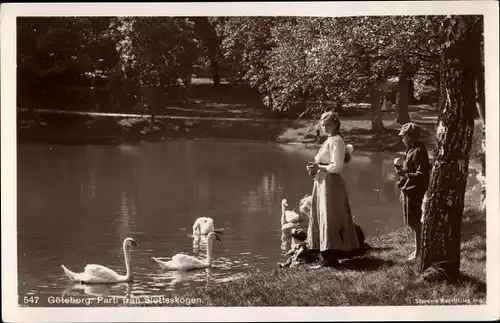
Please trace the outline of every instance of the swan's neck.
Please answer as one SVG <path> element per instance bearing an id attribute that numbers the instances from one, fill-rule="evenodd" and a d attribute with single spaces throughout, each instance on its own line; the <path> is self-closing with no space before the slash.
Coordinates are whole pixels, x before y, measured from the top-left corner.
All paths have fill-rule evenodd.
<path id="1" fill-rule="evenodd" d="M 129 249 L 128 245 L 124 244 L 123 247 L 124 256 L 126 269 L 125 280 L 127 281 L 131 278 L 132 272 L 131 274 L 130 260 L 130 256 Z"/>
<path id="2" fill-rule="evenodd" d="M 286 221 L 284 220 L 286 220 L 285 216 L 286 210 L 286 205 L 284 201 L 282 201 L 282 208 L 281 223 L 282 227 L 284 225 Z"/>
<path id="3" fill-rule="evenodd" d="M 199 223 L 196 223 L 193 227 L 193 231 L 192 235 L 195 237 L 200 235 L 201 228 Z"/>
<path id="4" fill-rule="evenodd" d="M 212 258 L 213 242 L 214 241 L 211 240 L 207 241 L 207 257 L 206 262 L 208 266 L 211 266 L 212 262 Z"/>

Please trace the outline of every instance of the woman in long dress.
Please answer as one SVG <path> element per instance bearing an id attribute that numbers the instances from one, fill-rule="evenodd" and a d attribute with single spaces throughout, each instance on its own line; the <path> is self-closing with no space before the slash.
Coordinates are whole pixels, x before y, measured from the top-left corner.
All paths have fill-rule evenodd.
<path id="1" fill-rule="evenodd" d="M 307 169 L 314 177 L 314 184 L 312 194 L 311 218 L 308 229 L 308 238 L 307 243 L 310 249 L 321 252 L 322 259 L 321 266 L 326 267 L 333 267 L 339 264 L 338 259 L 339 253 L 353 250 L 360 247 L 352 217 L 348 196 L 344 181 L 341 175 L 343 169 L 346 149 L 345 144 L 339 133 L 340 129 L 340 120 L 337 114 L 332 112 L 326 112 L 321 117 L 320 123 L 324 133 L 329 136 L 319 149 L 314 162 L 308 164 Z"/>

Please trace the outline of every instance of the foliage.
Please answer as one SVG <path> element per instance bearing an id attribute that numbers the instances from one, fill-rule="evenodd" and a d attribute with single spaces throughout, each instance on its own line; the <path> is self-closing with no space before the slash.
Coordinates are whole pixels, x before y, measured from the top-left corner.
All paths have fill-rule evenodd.
<path id="1" fill-rule="evenodd" d="M 182 78 L 191 72 L 193 64 L 196 60 L 199 41 L 194 34 L 194 23 L 190 18 L 139 17 L 126 17 L 118 19 L 112 27 L 115 31 L 114 35 L 117 40 L 117 47 L 121 57 L 121 67 L 129 75 L 136 78 L 141 85 L 157 87 L 169 85 L 175 83 L 178 78 Z"/>
<path id="2" fill-rule="evenodd" d="M 52 99 L 75 95 L 71 90 L 82 88 L 87 89 L 94 85 L 91 81 L 97 74 L 104 74 L 111 70 L 118 60 L 112 39 L 105 32 L 108 27 L 110 18 L 85 17 L 78 18 L 66 17 L 24 17 L 18 18 L 17 43 L 19 92 L 21 100 L 29 97 L 34 101 L 42 99 Z"/>
<path id="3" fill-rule="evenodd" d="M 169 17 L 119 17 L 115 18 L 103 17 L 27 17 L 18 19 L 18 55 L 19 99 L 30 98 L 29 106 L 38 100 L 50 105 L 75 107 L 74 101 L 95 105 L 100 92 L 104 92 L 104 97 L 114 96 L 114 105 L 120 105 L 121 101 L 129 99 L 136 102 L 146 100 L 150 94 L 149 88 L 159 88 L 164 91 L 171 87 L 178 86 L 180 80 L 183 86 L 190 82 L 193 67 L 208 56 L 208 49 L 211 38 L 202 22 L 209 18 Z M 89 106 L 79 106 L 85 109 Z M 107 109 L 114 109 L 108 105 Z"/>
<path id="4" fill-rule="evenodd" d="M 282 18 L 240 17 L 229 18 L 222 33 L 224 40 L 222 44 L 226 56 L 242 62 L 240 66 L 242 78 L 261 91 L 264 96 L 264 103 L 277 110 L 288 110 L 291 101 L 305 95 L 313 98 L 321 103 L 328 101 L 347 103 L 357 100 L 389 77 L 402 72 L 419 75 L 414 79 L 417 91 L 436 71 L 438 41 L 434 35 L 439 25 L 439 17 L 392 16 L 390 17 L 339 17 L 335 18 L 301 17 Z"/>
<path id="5" fill-rule="evenodd" d="M 420 91 L 425 83 L 436 76 L 440 41 L 436 37 L 442 16 L 383 16 L 379 17 L 140 17 L 109 17 L 19 18 L 18 37 L 24 37 L 19 43 L 19 74 L 23 91 L 58 92 L 55 86 L 80 86 L 88 92 L 89 88 L 101 85 L 103 91 L 111 91 L 117 104 L 125 100 L 142 101 L 152 96 L 161 103 L 167 96 L 171 87 L 189 87 L 192 73 L 198 70 L 211 70 L 215 85 L 219 82 L 219 69 L 230 69 L 234 81 L 246 83 L 260 92 L 264 103 L 275 110 L 287 110 L 299 100 L 308 98 L 319 103 L 319 109 L 325 109 L 330 104 L 356 103 L 390 76 L 397 76 L 403 72 L 413 76 L 416 92 Z"/>

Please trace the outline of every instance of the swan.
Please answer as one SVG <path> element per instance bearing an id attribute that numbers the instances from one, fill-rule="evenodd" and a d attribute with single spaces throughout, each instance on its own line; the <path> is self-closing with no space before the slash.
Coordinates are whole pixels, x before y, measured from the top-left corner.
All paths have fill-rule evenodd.
<path id="1" fill-rule="evenodd" d="M 212 258 L 213 240 L 216 239 L 220 241 L 218 234 L 214 232 L 210 232 L 207 237 L 207 255 L 205 260 L 201 260 L 197 258 L 183 254 L 178 254 L 174 255 L 170 261 L 162 261 L 157 258 L 153 257 L 152 258 L 162 269 L 171 270 L 176 270 L 185 271 L 189 270 L 207 268 L 211 267 L 212 263 Z"/>
<path id="2" fill-rule="evenodd" d="M 281 241 L 284 242 L 289 241 L 292 237 L 294 242 L 300 242 L 305 240 L 307 236 L 306 232 L 309 222 L 309 217 L 308 215 L 310 212 L 312 201 L 312 195 L 307 194 L 300 200 L 299 207 L 299 213 L 292 211 L 287 210 L 287 199 L 282 199 L 281 231 Z"/>
<path id="3" fill-rule="evenodd" d="M 192 237 L 199 241 L 202 236 L 207 236 L 209 233 L 214 232 L 218 234 L 223 234 L 222 230 L 216 230 L 215 228 L 213 219 L 209 217 L 201 217 L 197 219 L 196 220 L 193 225 Z"/>
<path id="4" fill-rule="evenodd" d="M 292 224 L 297 225 L 304 223 L 306 223 L 309 219 L 308 215 L 307 215 L 310 211 L 312 200 L 312 195 L 307 195 L 301 199 L 299 209 L 299 213 L 293 211 L 287 210 L 288 203 L 286 199 L 282 199 L 282 208 L 281 223 L 282 227 L 288 224 Z"/>
<path id="5" fill-rule="evenodd" d="M 295 223 L 299 222 L 299 218 L 300 218 L 299 214 L 293 211 L 291 211 L 287 210 L 287 208 L 288 204 L 286 199 L 283 199 L 281 205 L 282 203 L 282 207 L 281 224 L 282 226 L 286 224 L 287 223 Z"/>
<path id="6" fill-rule="evenodd" d="M 202 235 L 207 235 L 211 232 L 214 232 L 214 222 L 212 218 L 206 217 L 201 217 L 197 219 L 196 220 L 193 225 L 193 236 L 196 237 Z"/>
<path id="7" fill-rule="evenodd" d="M 130 267 L 130 247 L 132 246 L 137 248 L 139 247 L 135 241 L 131 238 L 126 238 L 123 242 L 123 247 L 126 269 L 126 275 L 121 275 L 110 269 L 102 265 L 90 264 L 87 265 L 82 273 L 74 273 L 63 265 L 61 265 L 66 275 L 71 281 L 75 282 L 91 284 L 108 283 L 118 283 L 131 281 L 132 277 L 132 273 Z"/>

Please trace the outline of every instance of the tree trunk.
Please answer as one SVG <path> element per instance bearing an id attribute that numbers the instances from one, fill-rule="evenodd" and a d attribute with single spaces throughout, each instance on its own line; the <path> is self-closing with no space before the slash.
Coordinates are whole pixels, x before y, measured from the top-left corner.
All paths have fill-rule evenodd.
<path id="1" fill-rule="evenodd" d="M 218 88 L 220 84 L 219 66 L 218 53 L 218 44 L 217 40 L 218 40 L 215 36 L 208 40 L 210 42 L 208 48 L 209 46 L 210 63 L 212 75 L 213 82 L 215 87 Z"/>
<path id="2" fill-rule="evenodd" d="M 183 85 L 182 98 L 182 103 L 185 104 L 189 103 L 189 100 L 192 95 L 192 79 L 193 71 L 192 69 L 186 73 L 182 78 Z"/>
<path id="3" fill-rule="evenodd" d="M 90 89 L 91 101 L 91 105 L 89 110 L 93 112 L 98 111 L 99 111 L 99 104 L 97 96 L 97 86 L 95 78 L 95 76 L 92 76 L 90 82 L 91 85 Z"/>
<path id="4" fill-rule="evenodd" d="M 377 89 L 375 89 L 371 91 L 370 95 L 370 99 L 372 111 L 372 131 L 382 131 L 384 128 L 381 112 L 381 91 Z"/>
<path id="5" fill-rule="evenodd" d="M 437 144 L 430 183 L 423 206 L 424 220 L 422 235 L 422 253 L 419 262 L 420 269 L 424 274 L 424 278 L 446 278 L 452 281 L 459 276 L 460 262 L 460 243 L 462 218 L 471 144 L 474 127 L 474 110 L 475 100 L 474 81 L 475 75 L 470 55 L 471 45 L 471 20 L 471 16 L 457 16 L 447 19 L 450 28 L 443 27 L 442 31 L 445 45 L 441 59 L 440 100 L 438 120 Z"/>
<path id="6" fill-rule="evenodd" d="M 415 103 L 416 99 L 414 94 L 415 90 L 415 87 L 413 79 L 409 76 L 408 77 L 408 103 L 411 104 Z"/>
<path id="7" fill-rule="evenodd" d="M 218 61 L 213 61 L 211 64 L 212 74 L 213 82 L 215 87 L 218 88 L 220 85 L 220 81 L 219 68 Z"/>
<path id="8" fill-rule="evenodd" d="M 398 87 L 398 91 L 396 105 L 396 123 L 402 124 L 406 123 L 410 121 L 408 109 L 408 96 L 409 82 L 407 74 L 401 73 L 399 76 Z"/>

